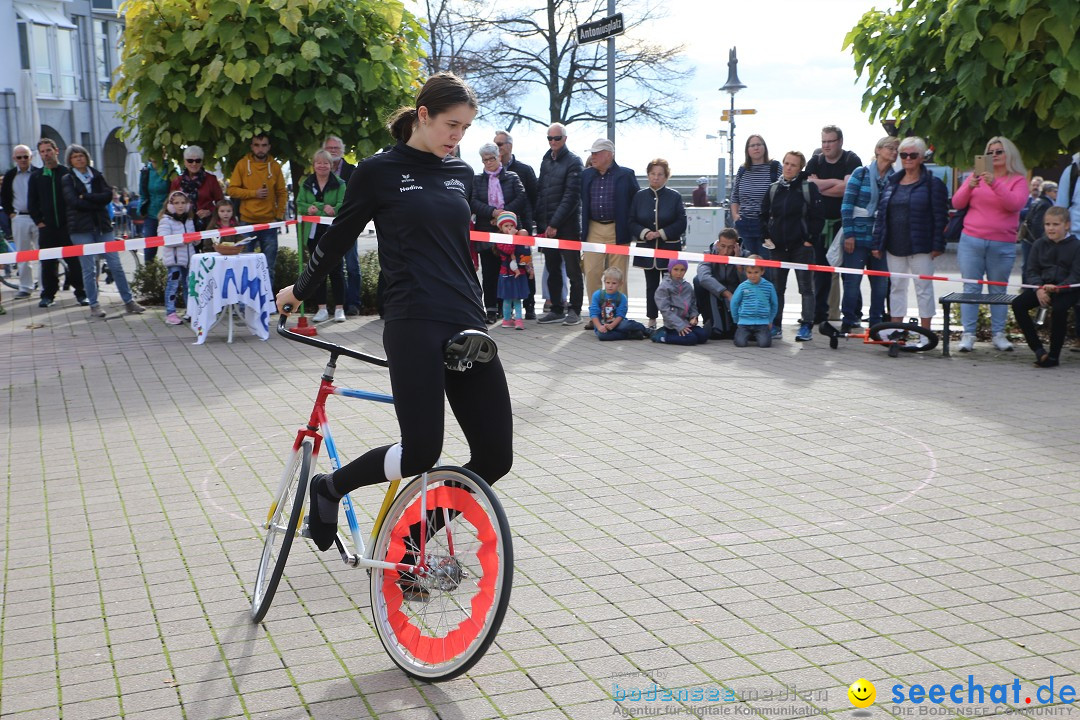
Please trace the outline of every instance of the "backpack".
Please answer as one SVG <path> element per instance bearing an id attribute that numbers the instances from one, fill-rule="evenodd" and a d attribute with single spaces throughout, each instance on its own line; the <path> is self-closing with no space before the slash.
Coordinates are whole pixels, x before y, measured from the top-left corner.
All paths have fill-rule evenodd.
<path id="1" fill-rule="evenodd" d="M 804 234 L 807 238 L 810 236 L 807 218 L 808 216 L 808 210 L 811 203 L 811 197 L 808 182 L 804 179 L 801 183 L 801 187 L 804 200 L 804 205 L 802 211 L 802 225 Z M 774 182 L 769 189 L 770 210 L 772 207 L 779 188 L 779 182 Z"/>

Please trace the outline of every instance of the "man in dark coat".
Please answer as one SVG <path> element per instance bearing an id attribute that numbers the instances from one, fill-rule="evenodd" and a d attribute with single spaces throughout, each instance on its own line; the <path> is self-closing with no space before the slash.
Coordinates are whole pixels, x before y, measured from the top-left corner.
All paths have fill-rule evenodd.
<path id="1" fill-rule="evenodd" d="M 702 325 L 710 334 L 711 339 L 730 339 L 734 337 L 736 327 L 730 311 L 730 301 L 736 289 L 745 278 L 743 266 L 727 263 L 702 262 L 698 266 L 695 279 L 693 280 L 698 309 L 702 317 Z M 732 228 L 726 228 L 720 232 L 718 239 L 709 249 L 708 253 L 723 256 L 747 257 L 747 253 L 741 250 L 737 231 Z"/>
<path id="2" fill-rule="evenodd" d="M 38 229 L 41 249 L 70 246 L 71 242 L 67 230 L 66 209 L 61 188 L 61 178 L 69 172 L 67 167 L 58 162 L 59 151 L 55 142 L 47 137 L 38 141 L 38 151 L 43 163 L 43 168 L 32 173 L 29 184 L 29 212 Z M 38 306 L 47 307 L 53 303 L 59 287 L 57 260 L 41 260 L 41 300 Z M 79 305 L 89 305 L 84 290 L 80 257 L 69 257 L 64 259 L 66 263 L 66 281 L 73 289 Z M 93 258 L 88 258 L 87 262 L 93 262 Z"/>
<path id="3" fill-rule="evenodd" d="M 538 231 L 542 228 L 544 237 L 574 240 L 580 239 L 581 224 L 580 211 L 581 197 L 580 192 L 582 165 L 580 158 L 566 148 L 567 135 L 565 126 L 555 122 L 548 129 L 547 138 L 550 150 L 543 157 L 539 176 L 535 217 Z M 584 291 L 580 251 L 543 248 L 545 263 L 549 276 L 548 282 L 551 310 L 539 319 L 539 323 L 561 323 L 567 325 L 579 325 Z M 569 307 L 564 309 L 562 301 L 562 267 L 565 262 L 569 283 Z"/>

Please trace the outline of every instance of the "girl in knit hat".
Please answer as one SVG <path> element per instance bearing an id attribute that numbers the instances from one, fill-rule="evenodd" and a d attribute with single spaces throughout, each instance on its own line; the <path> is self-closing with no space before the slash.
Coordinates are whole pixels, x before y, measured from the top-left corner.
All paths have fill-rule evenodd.
<path id="1" fill-rule="evenodd" d="M 668 263 L 668 275 L 662 281 L 655 294 L 656 303 L 663 319 L 664 326 L 653 333 L 651 339 L 655 342 L 682 345 L 695 345 L 707 342 L 709 333 L 698 325 L 698 313 L 693 286 L 684 279 L 689 265 L 686 260 L 678 259 Z"/>
<path id="2" fill-rule="evenodd" d="M 529 249 L 525 246 L 503 243 L 494 243 L 494 249 L 500 261 L 500 269 L 498 285 L 498 296 L 502 301 L 503 328 L 513 327 L 518 330 L 524 330 L 523 315 L 523 299 L 528 297 L 528 279 L 534 276 Z M 504 210 L 496 216 L 496 225 L 503 234 L 512 235 L 527 235 L 526 230 L 518 230 L 516 213 Z"/>

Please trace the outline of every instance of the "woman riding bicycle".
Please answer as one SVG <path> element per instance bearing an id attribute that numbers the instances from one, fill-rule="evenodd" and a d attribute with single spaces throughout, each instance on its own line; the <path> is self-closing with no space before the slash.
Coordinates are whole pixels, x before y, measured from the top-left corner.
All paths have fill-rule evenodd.
<path id="1" fill-rule="evenodd" d="M 373 449 L 331 474 L 315 474 L 311 481 L 310 534 L 321 551 L 334 545 L 340 497 L 356 488 L 419 474 L 433 468 L 440 456 L 444 433 L 444 397 L 448 400 L 469 445 L 471 458 L 464 466 L 492 484 L 508 472 L 512 464 L 512 414 L 505 376 L 498 356 L 464 372 L 450 371 L 444 364 L 445 342 L 464 329 L 486 329 L 484 304 L 469 252 L 470 197 L 474 174 L 468 165 L 451 154 L 477 114 L 477 101 L 472 89 L 452 73 L 440 73 L 430 78 L 418 94 L 414 108 L 400 108 L 388 122 L 397 145 L 360 163 L 349 180 L 342 208 L 294 286 L 284 288 L 277 294 L 277 308 L 295 307 L 310 296 L 373 218 L 377 229 L 380 266 L 385 282 L 383 339 L 401 434 L 401 442 Z"/>

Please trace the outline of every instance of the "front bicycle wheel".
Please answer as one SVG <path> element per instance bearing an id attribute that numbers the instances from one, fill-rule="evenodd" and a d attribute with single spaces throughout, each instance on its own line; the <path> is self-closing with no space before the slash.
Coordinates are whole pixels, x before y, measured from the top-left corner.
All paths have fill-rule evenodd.
<path id="1" fill-rule="evenodd" d="M 379 529 L 372 554 L 375 560 L 412 565 L 418 562 L 422 505 L 427 538 L 423 549 L 428 572 L 414 574 L 379 568 L 371 569 L 371 602 L 377 634 L 394 662 L 408 674 L 429 681 L 451 679 L 468 670 L 484 655 L 500 628 L 509 601 L 513 570 L 513 555 L 509 524 L 500 502 L 488 484 L 465 468 L 439 467 L 427 473 L 426 499 L 423 495 L 423 476 L 414 479 L 398 494 Z"/>
<path id="2" fill-rule="evenodd" d="M 304 439 L 286 466 L 277 496 L 270 508 L 265 526 L 267 531 L 256 575 L 252 601 L 251 615 L 253 622 L 258 623 L 264 618 L 270 606 L 281 578 L 292 543 L 298 532 L 305 508 L 306 492 L 311 470 L 312 444 L 311 439 Z"/>
<path id="3" fill-rule="evenodd" d="M 903 352 L 923 352 L 931 350 L 938 345 L 938 335 L 932 331 L 913 323 L 891 322 L 883 322 L 874 325 L 869 330 L 870 338 L 876 341 L 885 341 L 894 343 L 894 347 Z"/>

